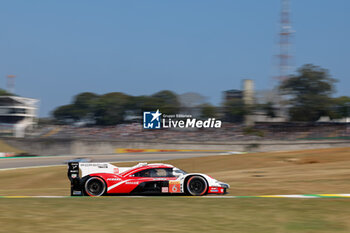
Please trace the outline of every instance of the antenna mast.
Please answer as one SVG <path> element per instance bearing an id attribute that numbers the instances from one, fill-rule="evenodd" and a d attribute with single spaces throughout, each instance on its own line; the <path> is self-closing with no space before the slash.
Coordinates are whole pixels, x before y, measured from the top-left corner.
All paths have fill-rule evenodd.
<path id="1" fill-rule="evenodd" d="M 278 78 L 280 82 L 281 82 L 288 78 L 289 73 L 291 66 L 291 58 L 290 51 L 291 39 L 292 29 L 291 31 L 290 13 L 289 0 L 281 0 L 281 16 L 280 23 L 279 44 L 279 49 L 280 49 L 278 57 L 279 59 L 279 74 Z"/>

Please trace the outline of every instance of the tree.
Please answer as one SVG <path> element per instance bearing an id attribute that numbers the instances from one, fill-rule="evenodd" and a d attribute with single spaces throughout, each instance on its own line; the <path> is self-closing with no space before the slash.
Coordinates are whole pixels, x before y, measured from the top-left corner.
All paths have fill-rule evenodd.
<path id="1" fill-rule="evenodd" d="M 264 104 L 262 104 L 258 107 L 262 109 L 260 110 L 263 110 L 266 115 L 272 118 L 275 117 L 276 117 L 275 110 L 275 109 L 272 102 L 268 102 Z"/>
<path id="2" fill-rule="evenodd" d="M 142 111 L 156 111 L 158 108 L 162 113 L 171 114 L 177 113 L 180 107 L 180 105 L 176 94 L 170 91 L 161 91 L 151 96 L 130 96 L 120 92 L 114 92 L 105 94 L 100 96 L 90 92 L 81 93 L 75 96 L 71 104 L 58 107 L 52 112 L 55 119 L 65 123 L 70 123 L 75 121 L 88 120 L 94 121 L 96 125 L 113 125 L 123 123 L 127 115 L 142 115 Z"/>
<path id="3" fill-rule="evenodd" d="M 178 100 L 177 96 L 174 92 L 167 90 L 163 90 L 152 95 L 150 99 L 147 100 L 152 102 L 151 104 L 150 102 L 148 107 L 152 106 L 154 110 L 159 109 L 160 109 L 162 113 L 169 114 L 175 114 L 179 112 L 180 108 L 180 104 Z"/>
<path id="4" fill-rule="evenodd" d="M 64 123 L 78 121 L 85 119 L 90 118 L 90 120 L 93 120 L 93 115 L 95 103 L 94 103 L 98 98 L 99 96 L 93 93 L 88 92 L 84 92 L 79 94 L 74 97 L 73 102 L 72 104 L 60 106 L 53 111 L 53 115 L 55 119 Z"/>
<path id="5" fill-rule="evenodd" d="M 149 96 L 138 96 L 132 98 L 134 108 L 141 112 L 144 111 L 153 111 L 160 108 L 160 105 L 157 105 L 158 101 L 156 98 Z"/>
<path id="6" fill-rule="evenodd" d="M 334 115 L 333 113 L 332 118 L 339 118 L 350 117 L 350 97 L 346 96 L 343 96 L 335 98 L 331 101 L 333 101 L 333 109 Z"/>
<path id="7" fill-rule="evenodd" d="M 92 118 L 93 113 L 95 109 L 96 103 L 99 97 L 97 94 L 89 92 L 84 92 L 75 96 L 73 103 L 75 111 L 79 118 L 80 119 L 88 118 Z"/>
<path id="8" fill-rule="evenodd" d="M 66 123 L 75 121 L 79 120 L 79 111 L 76 110 L 73 104 L 68 104 L 70 105 L 64 105 L 57 108 L 53 111 L 53 115 L 55 119 L 63 123 Z"/>
<path id="9" fill-rule="evenodd" d="M 200 105 L 201 118 L 213 118 L 217 117 L 217 109 L 212 105 L 208 103 L 207 103 Z"/>
<path id="10" fill-rule="evenodd" d="M 292 121 L 315 121 L 319 119 L 319 117 L 331 114 L 331 108 L 332 102 L 331 95 L 334 90 L 334 84 L 336 80 L 330 77 L 328 71 L 317 66 L 309 64 L 300 68 L 297 75 L 292 76 L 281 83 L 280 88 L 283 94 L 288 96 L 288 102 L 290 105 L 289 112 Z"/>
<path id="11" fill-rule="evenodd" d="M 197 93 L 193 92 L 187 92 L 189 93 L 185 93 L 178 96 L 178 99 L 180 103 L 181 107 L 186 108 L 193 108 L 200 105 L 205 104 L 205 101 L 207 98 Z"/>
<path id="12" fill-rule="evenodd" d="M 5 90 L 0 88 L 0 96 L 12 96 L 15 95 Z"/>
<path id="13" fill-rule="evenodd" d="M 94 110 L 94 116 L 97 125 L 113 125 L 121 123 L 123 123 L 124 119 L 125 111 L 127 110 L 126 105 L 127 107 L 130 102 L 130 96 L 127 95 L 119 92 L 111 92 L 113 93 L 108 93 L 99 97 L 99 99 L 94 103 L 96 104 Z"/>
<path id="14" fill-rule="evenodd" d="M 84 92 L 77 95 L 76 95 L 73 102 L 76 107 L 81 108 L 89 109 L 93 104 L 95 100 L 97 100 L 99 97 L 100 96 L 94 93 L 88 92 Z"/>

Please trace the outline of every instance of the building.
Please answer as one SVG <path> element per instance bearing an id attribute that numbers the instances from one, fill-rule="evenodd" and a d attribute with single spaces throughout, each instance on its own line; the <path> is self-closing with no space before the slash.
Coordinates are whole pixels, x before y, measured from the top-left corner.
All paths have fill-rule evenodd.
<path id="1" fill-rule="evenodd" d="M 24 137 L 27 133 L 31 131 L 36 123 L 38 106 L 39 100 L 30 98 L 26 98 L 17 96 L 0 96 L 0 135 L 5 136 Z"/>
<path id="2" fill-rule="evenodd" d="M 254 81 L 249 79 L 245 79 L 244 81 L 243 79 L 243 96 L 244 104 L 247 105 L 251 105 L 255 104 L 254 87 Z"/>
<path id="3" fill-rule="evenodd" d="M 225 91 L 223 92 L 224 96 L 224 101 L 227 101 L 233 99 L 240 99 L 244 101 L 244 104 L 249 105 L 251 105 L 255 103 L 254 88 L 254 81 L 249 79 L 246 79 L 242 81 L 243 90 L 238 90 L 234 89 Z"/>
<path id="4" fill-rule="evenodd" d="M 255 103 L 254 82 L 253 80 L 249 79 L 244 79 L 242 83 L 242 90 L 231 89 L 231 90 L 224 91 L 223 94 L 224 102 L 232 100 L 240 100 L 244 103 L 245 107 L 250 107 L 254 105 Z M 245 124 L 250 125 L 252 125 L 254 120 L 253 116 L 249 115 L 246 115 L 244 120 Z"/>
<path id="5" fill-rule="evenodd" d="M 243 97 L 243 91 L 239 90 L 231 89 L 233 90 L 228 90 L 223 92 L 224 97 L 224 101 L 227 101 L 233 99 L 242 99 Z"/>
<path id="6" fill-rule="evenodd" d="M 224 92 L 224 101 L 233 99 L 237 99 L 242 100 L 245 106 L 249 106 L 260 105 L 264 104 L 271 103 L 276 113 L 276 117 L 268 117 L 265 111 L 254 109 L 249 115 L 245 115 L 244 122 L 246 125 L 251 126 L 256 123 L 263 122 L 286 122 L 288 118 L 284 115 L 282 115 L 278 104 L 280 98 L 277 90 L 256 91 L 254 87 L 254 81 L 250 79 L 245 79 L 242 83 L 242 90 L 229 90 Z"/>

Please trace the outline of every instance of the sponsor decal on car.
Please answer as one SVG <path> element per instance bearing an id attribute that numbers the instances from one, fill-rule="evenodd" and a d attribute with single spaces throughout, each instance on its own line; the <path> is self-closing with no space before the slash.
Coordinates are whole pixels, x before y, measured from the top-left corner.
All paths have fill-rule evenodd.
<path id="1" fill-rule="evenodd" d="M 169 192 L 172 193 L 180 193 L 181 191 L 181 185 L 180 181 L 169 181 Z"/>
<path id="2" fill-rule="evenodd" d="M 224 193 L 224 189 L 220 187 L 210 187 L 209 189 L 209 193 L 221 193 L 219 194 Z"/>
<path id="3" fill-rule="evenodd" d="M 137 181 L 129 181 L 124 184 L 130 184 L 137 185 L 140 183 Z"/>
<path id="4" fill-rule="evenodd" d="M 162 193 L 168 193 L 169 192 L 169 188 L 167 187 L 162 187 Z"/>
<path id="5" fill-rule="evenodd" d="M 108 168 L 108 164 L 93 163 L 80 163 L 80 166 L 83 167 L 89 167 L 93 166 L 91 167 L 95 167 L 97 166 L 99 168 Z"/>
<path id="6" fill-rule="evenodd" d="M 80 191 L 73 191 L 73 195 L 81 195 L 83 193 Z"/>
<path id="7" fill-rule="evenodd" d="M 107 178 L 107 181 L 120 181 L 122 179 L 118 178 Z"/>

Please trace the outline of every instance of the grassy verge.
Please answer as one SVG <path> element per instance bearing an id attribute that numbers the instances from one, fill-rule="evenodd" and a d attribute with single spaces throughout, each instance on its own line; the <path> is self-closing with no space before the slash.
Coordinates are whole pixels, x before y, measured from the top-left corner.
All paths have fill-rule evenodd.
<path id="1" fill-rule="evenodd" d="M 0 215 L 1 232 L 102 232 L 226 232 L 269 233 L 276 232 L 280 233 L 299 232 L 317 233 L 324 232 L 349 232 L 350 228 L 350 201 L 341 199 L 296 200 L 286 199 L 204 199 L 178 197 L 148 197 L 144 198 L 128 197 L 103 197 L 98 198 L 46 199 L 0 199 L 1 210 Z"/>

